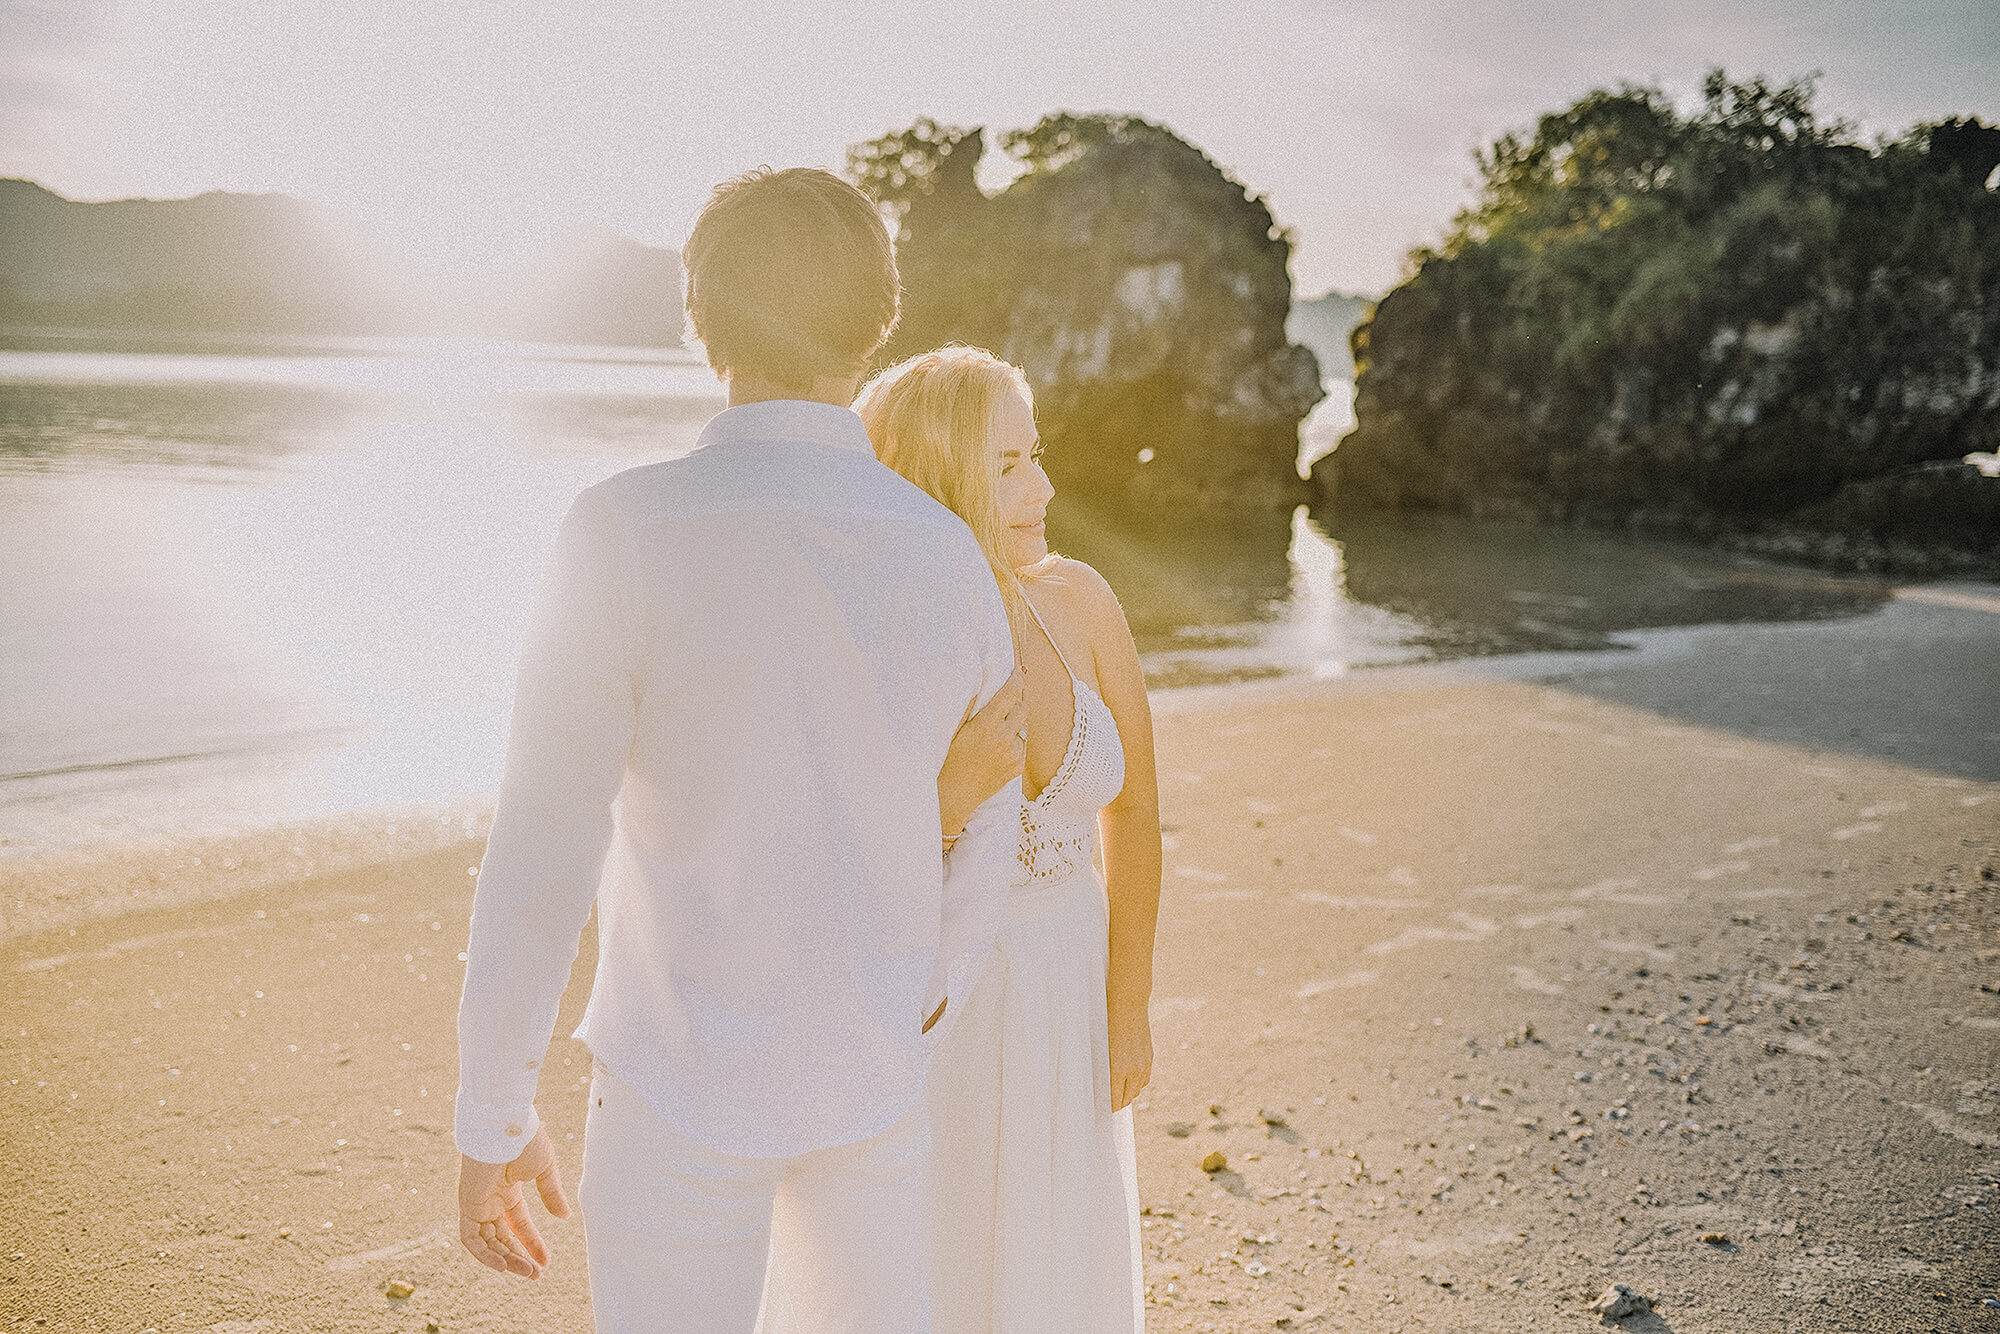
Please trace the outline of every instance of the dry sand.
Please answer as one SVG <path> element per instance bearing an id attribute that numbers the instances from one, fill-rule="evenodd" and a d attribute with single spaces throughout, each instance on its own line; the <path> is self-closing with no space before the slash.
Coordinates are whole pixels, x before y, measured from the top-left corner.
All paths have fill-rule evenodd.
<path id="1" fill-rule="evenodd" d="M 1168 849 L 1156 1003 L 1157 1076 L 1137 1115 L 1152 1330 L 1537 1331 L 1599 1327 L 1588 1305 L 1611 1281 L 1628 1283 L 1656 1307 L 1622 1328 L 1661 1332 L 2000 1330 L 2000 1094 L 2000 596 L 1964 589 L 1848 623 L 1651 636 L 1646 652 L 1373 676 L 1165 700 L 1159 730 Z M 451 1242 L 453 1017 L 478 837 L 381 865 L 270 882 L 244 893 L 12 936 L 1 950 L 0 1330 L 588 1330 L 581 1226 L 549 1224 L 555 1264 L 532 1285 L 483 1271 Z M 574 1183 L 589 1061 L 579 1044 L 557 1038 L 540 1101 Z M 44 900 L 97 901 L 87 885 L 17 878 L 18 922 L 63 920 Z M 594 957 L 587 938 L 558 1031 L 575 1024 Z"/>

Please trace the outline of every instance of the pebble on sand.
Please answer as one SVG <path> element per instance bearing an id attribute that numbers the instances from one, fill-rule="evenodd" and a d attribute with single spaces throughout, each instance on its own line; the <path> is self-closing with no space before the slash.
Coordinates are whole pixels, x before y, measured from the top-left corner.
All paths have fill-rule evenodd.
<path id="1" fill-rule="evenodd" d="M 1212 1174 L 1227 1169 L 1228 1161 L 1225 1154 L 1219 1150 L 1212 1150 L 1201 1159 L 1201 1170 Z"/>
<path id="2" fill-rule="evenodd" d="M 1621 1320 L 1629 1316 L 1651 1313 L 1649 1300 L 1624 1283 L 1612 1283 L 1588 1309 L 1599 1314 L 1607 1321 Z"/>
<path id="3" fill-rule="evenodd" d="M 397 1300 L 407 1299 L 413 1295 L 415 1290 L 414 1285 L 405 1280 L 395 1279 L 387 1283 L 384 1290 L 387 1297 Z"/>

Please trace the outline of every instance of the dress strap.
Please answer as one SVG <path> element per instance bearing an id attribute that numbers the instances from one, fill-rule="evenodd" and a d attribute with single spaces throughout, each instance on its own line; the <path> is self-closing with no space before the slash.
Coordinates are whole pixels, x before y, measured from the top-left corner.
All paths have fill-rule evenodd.
<path id="1" fill-rule="evenodd" d="M 1065 671 L 1074 682 L 1077 678 L 1073 670 L 1069 668 L 1065 656 L 1030 599 L 1023 589 L 1020 594 L 1022 602 L 1026 607 L 1054 651 Z"/>

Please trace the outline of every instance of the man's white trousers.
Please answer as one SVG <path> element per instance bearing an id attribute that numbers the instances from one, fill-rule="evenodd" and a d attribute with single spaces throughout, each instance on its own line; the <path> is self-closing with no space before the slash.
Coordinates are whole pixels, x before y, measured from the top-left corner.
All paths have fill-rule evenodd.
<path id="1" fill-rule="evenodd" d="M 787 1158 L 745 1158 L 717 1152 L 676 1131 L 600 1061 L 591 1087 L 579 1197 L 584 1219 L 591 1294 L 598 1334 L 753 1334 L 768 1268 L 781 1271 L 787 1296 L 811 1294 L 812 1329 L 828 1334 L 928 1334 L 928 1100 L 920 1096 L 898 1124 L 866 1140 Z"/>

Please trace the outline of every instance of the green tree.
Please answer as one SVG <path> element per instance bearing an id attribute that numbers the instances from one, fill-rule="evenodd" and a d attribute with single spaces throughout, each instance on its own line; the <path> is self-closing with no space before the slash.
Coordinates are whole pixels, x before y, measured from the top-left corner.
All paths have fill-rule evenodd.
<path id="1" fill-rule="evenodd" d="M 1815 110 L 1813 81 L 1733 80 L 1718 69 L 1705 78 L 1699 104 L 1683 113 L 1660 89 L 1629 85 L 1592 92 L 1478 154 L 1479 195 L 1453 222 L 1439 248 L 1413 254 L 1411 274 L 1356 331 L 1358 427 L 1327 464 L 1343 498 L 1567 519 L 1656 522 L 1699 532 L 1808 512 L 1856 484 L 1993 445 L 2000 436 L 2000 401 L 1979 386 L 2000 382 L 2000 195 L 1985 185 L 2000 160 L 2000 130 L 1966 118 L 1927 124 L 1871 146 Z"/>

